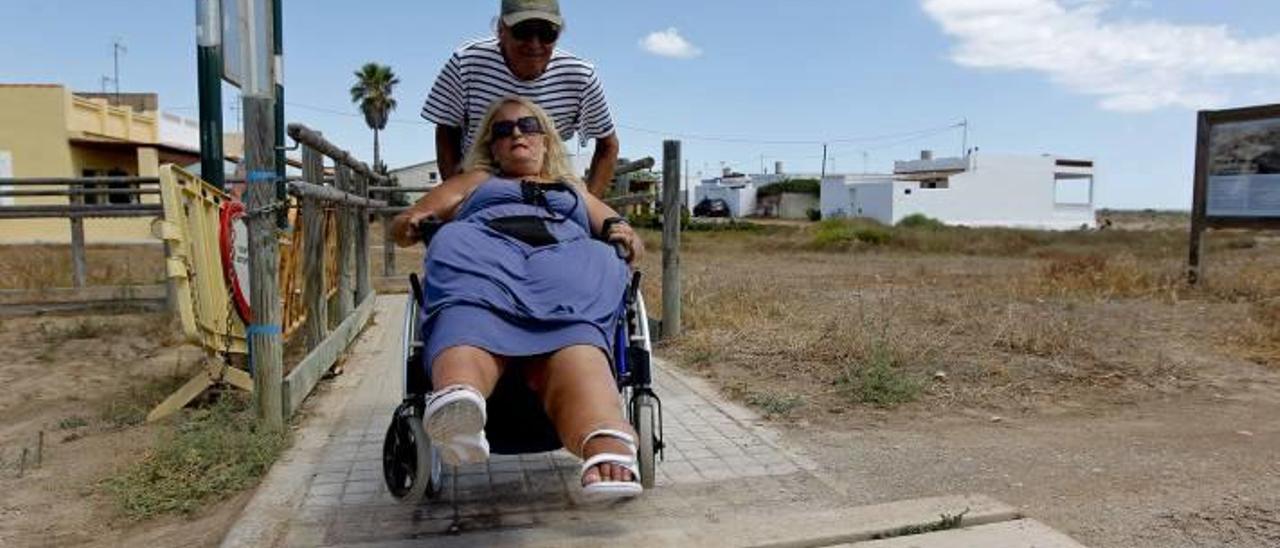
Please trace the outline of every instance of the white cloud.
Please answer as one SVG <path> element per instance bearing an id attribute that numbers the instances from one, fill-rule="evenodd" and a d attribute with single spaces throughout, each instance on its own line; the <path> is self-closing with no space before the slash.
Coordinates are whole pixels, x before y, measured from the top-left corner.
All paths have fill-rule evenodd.
<path id="1" fill-rule="evenodd" d="M 702 51 L 680 35 L 676 28 L 672 27 L 665 30 L 652 32 L 640 41 L 641 48 L 653 54 L 666 57 L 689 59 L 700 55 Z"/>
<path id="2" fill-rule="evenodd" d="M 1113 0 L 922 0 L 923 10 L 940 24 L 944 32 L 958 40 L 951 57 L 956 63 L 971 67 L 1042 72 L 1070 90 L 1100 97 L 1099 104 L 1104 109 L 1122 111 L 1147 111 L 1165 107 L 1204 108 L 1219 106 L 1231 99 L 1232 82 L 1257 84 L 1261 80 L 1269 90 L 1280 86 L 1280 35 L 1251 39 L 1234 38 L 1225 25 L 1177 25 L 1160 21 L 1104 21 Z"/>

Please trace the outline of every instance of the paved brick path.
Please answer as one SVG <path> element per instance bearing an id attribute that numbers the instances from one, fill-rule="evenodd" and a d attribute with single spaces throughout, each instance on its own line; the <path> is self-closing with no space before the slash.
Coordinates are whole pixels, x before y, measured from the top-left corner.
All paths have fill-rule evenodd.
<path id="1" fill-rule="evenodd" d="M 381 446 L 390 415 L 399 400 L 401 377 L 398 364 L 400 299 L 385 296 L 378 309 L 377 325 L 367 331 L 346 363 L 348 375 L 361 377 L 353 395 L 309 477 L 300 512 L 289 521 L 286 546 L 323 546 L 409 539 L 461 530 L 463 538 L 471 531 L 600 520 L 630 521 L 646 517 L 686 516 L 743 503 L 815 501 L 815 494 L 835 494 L 810 472 L 815 466 L 805 458 L 779 449 L 774 433 L 755 424 L 760 419 L 750 412 L 716 398 L 704 384 L 678 375 L 660 364 L 655 373 L 656 391 L 663 400 L 666 452 L 658 467 L 657 486 L 642 498 L 604 508 L 577 504 L 578 460 L 564 451 L 516 456 L 495 455 L 488 464 L 446 469 L 444 491 L 439 499 L 418 505 L 401 504 L 387 493 L 381 474 Z"/>

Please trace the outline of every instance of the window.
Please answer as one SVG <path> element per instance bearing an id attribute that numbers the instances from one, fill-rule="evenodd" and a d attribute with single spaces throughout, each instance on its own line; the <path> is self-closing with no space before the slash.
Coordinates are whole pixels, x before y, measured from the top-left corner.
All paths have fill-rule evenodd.
<path id="1" fill-rule="evenodd" d="M 925 179 L 920 181 L 920 189 L 944 189 L 949 188 L 949 179 L 945 177 L 938 178 L 933 178 Z"/>
<path id="2" fill-rule="evenodd" d="M 434 183 L 438 181 L 439 175 L 438 173 L 434 172 L 430 172 L 429 175 L 429 179 L 428 177 L 429 182 Z"/>
<path id="3" fill-rule="evenodd" d="M 115 205 L 124 205 L 140 203 L 140 196 L 136 194 L 121 193 L 107 195 L 108 203 Z M 116 190 L 121 190 L 138 189 L 137 185 L 133 183 L 114 183 L 109 183 L 109 188 Z M 113 169 L 107 172 L 107 177 L 128 177 L 127 173 L 119 169 Z"/>
<path id="4" fill-rule="evenodd" d="M 94 205 L 106 203 L 106 195 L 90 193 L 86 193 L 81 196 L 81 202 L 88 205 Z M 86 169 L 82 171 L 82 177 L 87 178 L 94 178 L 99 177 L 99 172 L 91 169 Z M 82 184 L 78 187 L 87 190 L 93 190 L 105 188 L 103 185 L 93 184 Z"/>
<path id="5" fill-rule="evenodd" d="M 1054 200 L 1056 205 L 1063 206 L 1092 206 L 1093 188 L 1093 175 L 1056 173 L 1055 178 Z"/>

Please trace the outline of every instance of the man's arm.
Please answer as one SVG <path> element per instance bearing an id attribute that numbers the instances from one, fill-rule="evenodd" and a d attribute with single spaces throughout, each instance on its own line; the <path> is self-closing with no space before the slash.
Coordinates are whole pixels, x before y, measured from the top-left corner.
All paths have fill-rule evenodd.
<path id="1" fill-rule="evenodd" d="M 458 174 L 461 166 L 462 156 L 461 150 L 462 142 L 462 132 L 460 128 L 445 125 L 437 123 L 435 137 L 437 165 L 442 179 L 447 179 Z"/>
<path id="2" fill-rule="evenodd" d="M 590 170 L 590 178 L 588 182 L 588 190 L 597 197 L 603 198 L 608 190 L 609 185 L 613 178 L 620 147 L 620 145 L 615 132 L 607 136 L 596 139 Z"/>

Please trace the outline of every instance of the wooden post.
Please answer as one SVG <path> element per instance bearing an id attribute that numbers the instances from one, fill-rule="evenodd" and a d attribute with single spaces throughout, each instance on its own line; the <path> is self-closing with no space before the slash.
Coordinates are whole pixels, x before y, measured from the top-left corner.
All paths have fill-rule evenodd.
<path id="1" fill-rule="evenodd" d="M 1204 250 L 1203 241 L 1207 223 L 1207 184 L 1208 176 L 1209 122 L 1205 111 L 1200 111 L 1198 115 L 1197 139 L 1193 180 L 1193 201 L 1191 215 L 1189 257 L 1187 275 L 1189 284 L 1195 286 L 1203 282 L 1204 272 L 1201 264 Z"/>
<path id="2" fill-rule="evenodd" d="M 138 169 L 137 173 L 139 177 L 159 178 L 159 158 L 157 149 L 149 147 L 138 148 L 136 153 Z M 178 314 L 176 279 L 166 276 L 166 310 L 172 314 Z M 163 251 L 166 262 L 172 257 L 168 239 L 163 241 Z M 138 203 L 150 202 L 146 195 L 139 194 L 134 196 Z M 160 198 L 158 194 L 154 203 L 160 203 Z"/>
<path id="3" fill-rule="evenodd" d="M 392 219 L 396 218 L 396 215 L 384 212 L 383 217 L 383 276 L 389 278 L 396 274 L 396 238 L 392 232 Z"/>
<path id="4" fill-rule="evenodd" d="M 370 209 L 365 206 L 353 208 L 353 212 L 358 216 L 356 222 L 357 232 L 355 236 L 356 286 L 355 302 L 357 305 L 364 302 L 371 292 L 369 245 L 369 221 Z M 368 198 L 369 177 L 362 175 L 356 175 L 356 187 L 354 193 L 364 198 Z"/>
<path id="5" fill-rule="evenodd" d="M 73 285 L 77 288 L 84 288 L 86 284 L 86 271 L 84 225 L 83 217 L 79 214 L 70 214 L 71 246 Z M 70 195 L 70 201 L 73 206 L 83 205 L 83 194 Z M 77 185 L 78 189 L 84 189 L 83 185 Z M 99 195 L 100 199 L 105 196 Z"/>
<path id="6" fill-rule="evenodd" d="M 304 267 L 305 271 L 304 292 L 305 305 L 307 310 L 306 330 L 307 336 L 307 348 L 312 350 L 319 346 L 328 334 L 328 309 L 326 296 L 325 217 L 321 205 L 315 197 L 302 197 L 302 221 L 305 233 L 304 240 Z M 323 179 L 323 158 L 317 151 L 305 145 L 302 150 L 303 169 L 306 180 L 316 184 Z"/>
<path id="7" fill-rule="evenodd" d="M 270 94 L 257 95 L 245 94 L 243 98 L 248 217 L 253 324 L 247 330 L 258 415 L 268 430 L 283 431 L 282 386 L 283 382 L 281 333 L 282 307 L 278 288 L 279 248 L 275 213 L 270 208 L 277 203 L 274 140 L 274 100 Z"/>
<path id="8" fill-rule="evenodd" d="M 338 229 L 338 290 L 336 306 L 336 321 L 340 323 L 354 310 L 354 283 L 352 267 L 353 259 L 355 224 L 351 206 L 344 203 L 337 206 Z M 352 188 L 350 168 L 335 161 L 335 182 L 339 190 L 350 192 Z"/>
<path id="9" fill-rule="evenodd" d="M 664 143 L 663 166 L 663 203 L 662 274 L 662 301 L 663 305 L 661 339 L 669 339 L 677 337 L 681 334 L 681 296 L 679 251 L 682 215 L 682 207 L 680 201 L 680 168 L 681 142 L 667 139 Z"/>

